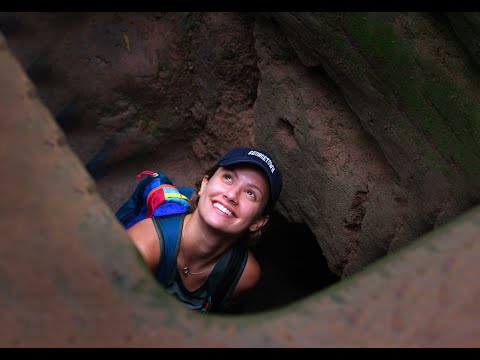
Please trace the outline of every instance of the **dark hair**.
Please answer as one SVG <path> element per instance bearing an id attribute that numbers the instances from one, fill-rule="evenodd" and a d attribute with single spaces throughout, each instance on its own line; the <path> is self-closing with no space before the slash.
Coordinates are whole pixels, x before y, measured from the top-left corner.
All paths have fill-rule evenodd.
<path id="1" fill-rule="evenodd" d="M 269 221 L 264 226 L 257 230 L 252 232 L 248 232 L 242 237 L 241 241 L 244 241 L 248 247 L 254 246 L 259 240 L 263 232 L 269 224 Z M 195 184 L 195 191 L 190 200 L 190 205 L 188 211 L 189 214 L 193 213 L 196 209 L 198 205 L 199 199 L 200 198 L 198 194 L 201 188 L 202 179 Z M 209 179 L 211 179 L 220 166 L 218 165 L 219 164 L 215 165 L 205 172 L 205 176 Z M 263 215 L 268 215 L 272 211 L 267 204 L 263 212 Z"/>

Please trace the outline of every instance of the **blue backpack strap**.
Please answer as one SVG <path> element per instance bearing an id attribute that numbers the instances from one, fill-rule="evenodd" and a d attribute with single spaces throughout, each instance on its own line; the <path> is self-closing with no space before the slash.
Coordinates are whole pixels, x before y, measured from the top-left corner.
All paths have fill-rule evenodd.
<path id="1" fill-rule="evenodd" d="M 229 257 L 228 264 L 219 281 L 213 287 L 211 295 L 205 301 L 201 310 L 202 312 L 221 311 L 237 284 L 245 268 L 248 257 L 248 249 L 243 242 L 238 242 L 229 249 L 225 255 Z"/>
<path id="2" fill-rule="evenodd" d="M 195 190 L 194 188 L 186 187 L 179 187 L 177 188 L 180 193 L 190 199 L 191 199 L 192 196 Z"/>
<path id="3" fill-rule="evenodd" d="M 156 271 L 155 275 L 157 279 L 162 285 L 167 286 L 172 277 L 174 266 L 176 262 L 182 230 L 183 221 L 186 214 L 185 213 L 180 215 L 170 215 L 158 217 L 154 216 L 152 219 L 158 235 L 159 235 L 161 253 L 160 264 Z"/>

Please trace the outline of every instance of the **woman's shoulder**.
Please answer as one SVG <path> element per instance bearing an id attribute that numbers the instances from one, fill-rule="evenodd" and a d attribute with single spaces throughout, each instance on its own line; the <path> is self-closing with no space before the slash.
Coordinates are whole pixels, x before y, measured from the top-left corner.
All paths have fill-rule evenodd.
<path id="1" fill-rule="evenodd" d="M 261 267 L 259 263 L 250 249 L 247 250 L 248 255 L 246 264 L 242 274 L 232 294 L 232 297 L 236 297 L 245 292 L 250 290 L 257 284 L 260 279 L 261 275 Z"/>
<path id="2" fill-rule="evenodd" d="M 127 228 L 127 233 L 132 240 L 150 268 L 155 269 L 158 264 L 160 260 L 160 247 L 157 233 L 155 227 L 151 218 L 147 218 L 138 222 L 128 229 Z"/>
<path id="3" fill-rule="evenodd" d="M 135 235 L 141 235 L 145 233 L 143 232 L 150 232 L 155 229 L 152 219 L 153 218 L 146 218 L 136 223 L 126 230 L 128 234 Z"/>

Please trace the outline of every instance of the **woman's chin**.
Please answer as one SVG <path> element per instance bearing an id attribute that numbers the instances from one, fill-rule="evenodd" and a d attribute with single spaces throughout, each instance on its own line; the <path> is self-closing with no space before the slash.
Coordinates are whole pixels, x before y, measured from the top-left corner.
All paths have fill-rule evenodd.
<path id="1" fill-rule="evenodd" d="M 234 236 L 235 237 L 240 235 L 246 230 L 242 229 L 235 228 L 231 226 L 230 226 L 223 221 L 209 221 L 207 223 L 213 231 L 230 236 Z"/>

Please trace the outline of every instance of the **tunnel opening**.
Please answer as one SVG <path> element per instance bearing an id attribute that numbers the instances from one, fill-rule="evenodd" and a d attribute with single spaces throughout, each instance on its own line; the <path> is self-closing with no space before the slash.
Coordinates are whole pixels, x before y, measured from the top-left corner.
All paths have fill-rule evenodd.
<path id="1" fill-rule="evenodd" d="M 233 304 L 226 312 L 234 314 L 247 313 L 253 313 L 281 308 L 338 282 L 341 278 L 331 271 L 320 246 L 316 238 L 307 225 L 299 223 L 290 222 L 278 212 L 274 212 L 271 217 L 270 224 L 258 243 L 252 249 L 262 268 L 262 277 L 256 288 L 237 304 Z"/>

